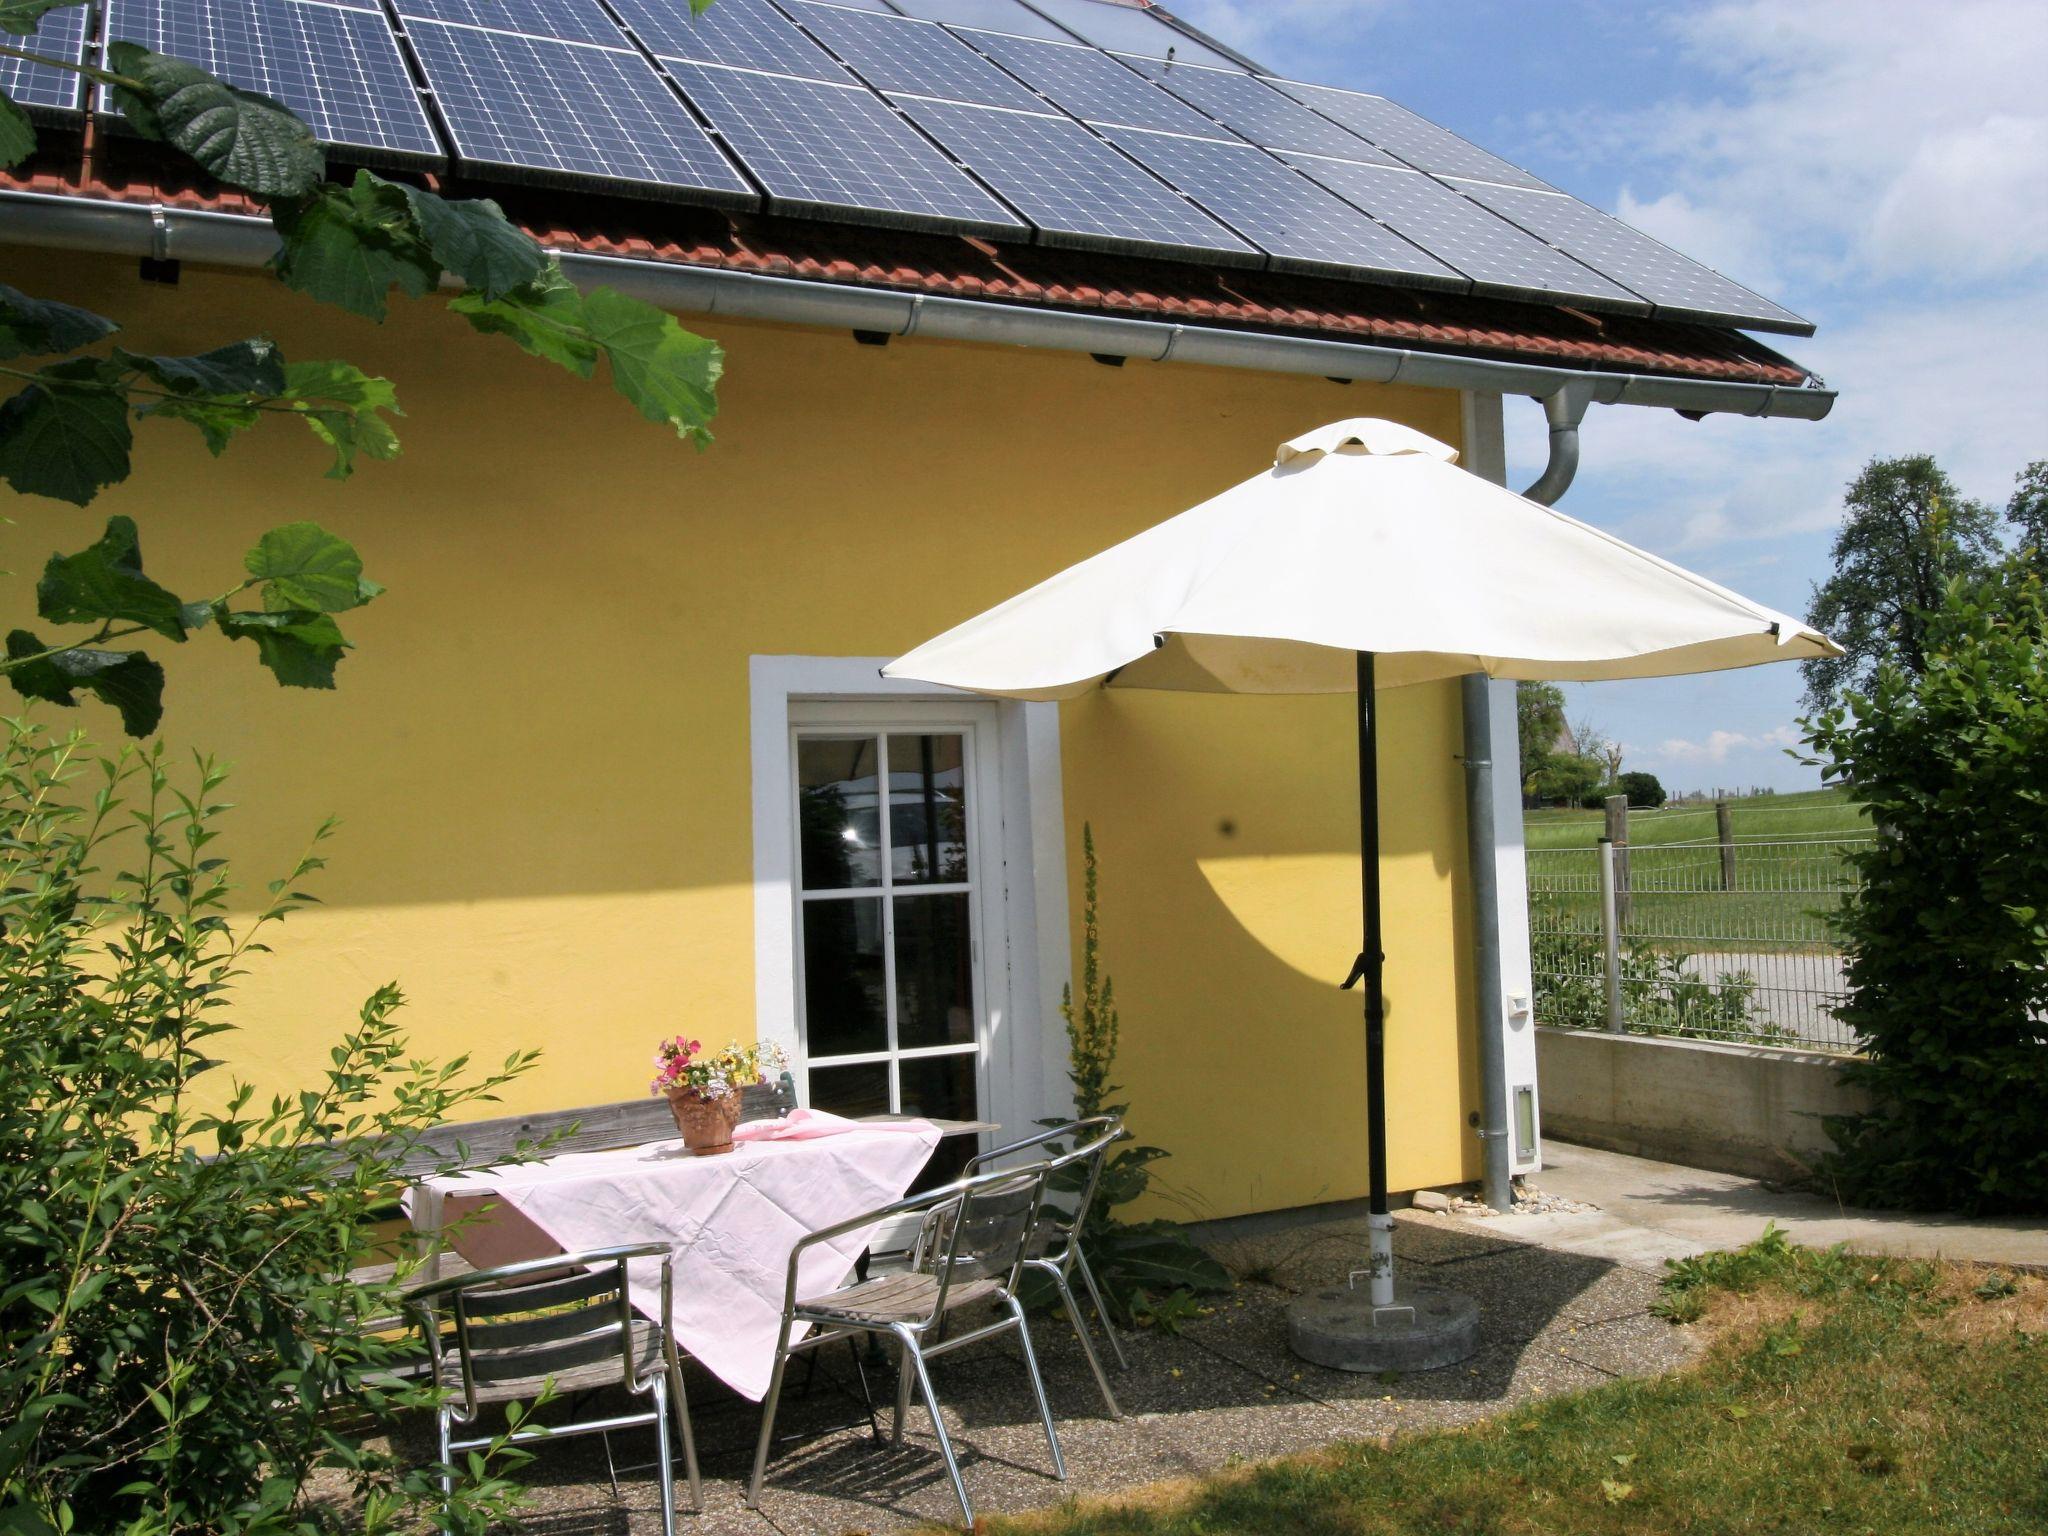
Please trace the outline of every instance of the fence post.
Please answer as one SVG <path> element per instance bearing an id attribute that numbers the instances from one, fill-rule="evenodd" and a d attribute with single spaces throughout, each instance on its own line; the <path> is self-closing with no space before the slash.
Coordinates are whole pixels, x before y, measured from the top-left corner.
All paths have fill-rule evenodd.
<path id="1" fill-rule="evenodd" d="M 1724 797 L 1715 802 L 1720 861 L 1721 889 L 1725 892 L 1735 890 L 1735 849 L 1732 830 L 1732 815 L 1729 802 Z"/>
<path id="2" fill-rule="evenodd" d="M 1624 1033 L 1620 963 L 1619 924 L 1617 916 L 1616 845 L 1612 839 L 1603 836 L 1599 841 L 1598 871 L 1603 947 L 1606 1014 L 1606 1030 L 1613 1033 Z"/>
<path id="3" fill-rule="evenodd" d="M 1605 838 L 1612 843 L 1614 903 L 1618 920 L 1625 924 L 1629 916 L 1631 887 L 1628 850 L 1628 803 L 1626 795 L 1614 795 L 1605 798 Z"/>

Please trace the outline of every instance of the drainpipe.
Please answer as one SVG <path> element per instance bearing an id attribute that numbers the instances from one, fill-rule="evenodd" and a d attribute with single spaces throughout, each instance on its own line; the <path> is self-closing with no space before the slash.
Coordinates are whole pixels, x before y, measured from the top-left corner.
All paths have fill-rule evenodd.
<path id="1" fill-rule="evenodd" d="M 1474 982 L 1479 1005 L 1478 1030 L 1484 1201 L 1494 1210 L 1507 1211 L 1513 1206 L 1510 1110 L 1503 1033 L 1506 1022 L 1500 939 L 1490 680 L 1481 673 L 1461 678 L 1469 865 L 1474 915 Z M 1548 462 L 1524 494 L 1530 500 L 1550 506 L 1570 487 L 1579 463 L 1579 428 L 1593 397 L 1587 385 L 1569 384 L 1541 399 L 1550 428 Z"/>

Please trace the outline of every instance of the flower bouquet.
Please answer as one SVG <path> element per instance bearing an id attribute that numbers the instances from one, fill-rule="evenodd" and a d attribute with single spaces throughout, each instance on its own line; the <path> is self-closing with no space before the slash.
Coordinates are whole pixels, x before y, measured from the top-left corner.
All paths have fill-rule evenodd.
<path id="1" fill-rule="evenodd" d="M 736 1041 L 715 1052 L 706 1052 L 701 1042 L 678 1037 L 660 1043 L 654 1059 L 657 1070 L 650 1091 L 666 1096 L 686 1147 L 696 1155 L 712 1155 L 732 1151 L 732 1132 L 740 1120 L 742 1088 L 766 1081 L 768 1073 L 783 1071 L 787 1060 L 777 1046 L 742 1046 Z"/>

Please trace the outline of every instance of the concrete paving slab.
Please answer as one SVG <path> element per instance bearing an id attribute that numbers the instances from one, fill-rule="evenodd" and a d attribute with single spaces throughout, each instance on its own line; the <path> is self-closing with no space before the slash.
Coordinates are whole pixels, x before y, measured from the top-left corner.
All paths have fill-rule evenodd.
<path id="1" fill-rule="evenodd" d="M 1774 1189 L 1756 1180 L 1546 1140 L 1543 1170 L 1532 1178 L 1544 1191 L 1596 1205 L 1598 1211 L 1564 1216 L 1499 1216 L 1467 1220 L 1489 1233 L 1661 1273 L 1664 1259 L 1745 1245 L 1773 1221 L 1794 1241 L 1820 1248 L 1843 1242 L 1858 1252 L 1917 1257 L 1940 1257 L 2048 1270 L 2048 1224 L 2037 1218 L 1967 1220 L 1950 1216 L 1860 1210 L 1810 1193 Z"/>

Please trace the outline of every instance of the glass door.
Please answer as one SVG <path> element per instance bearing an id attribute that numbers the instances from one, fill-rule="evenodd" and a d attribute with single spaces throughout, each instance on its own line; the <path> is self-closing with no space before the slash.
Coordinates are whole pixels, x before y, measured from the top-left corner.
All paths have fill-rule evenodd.
<path id="1" fill-rule="evenodd" d="M 974 732 L 970 727 L 855 729 L 799 726 L 795 736 L 797 842 L 797 1001 L 810 1105 L 846 1115 L 899 1112 L 954 1119 L 982 1118 L 986 1005 L 980 972 L 979 899 L 983 877 L 975 833 Z M 948 1177 L 974 1146 L 972 1138 L 951 1138 L 925 1178 Z"/>

